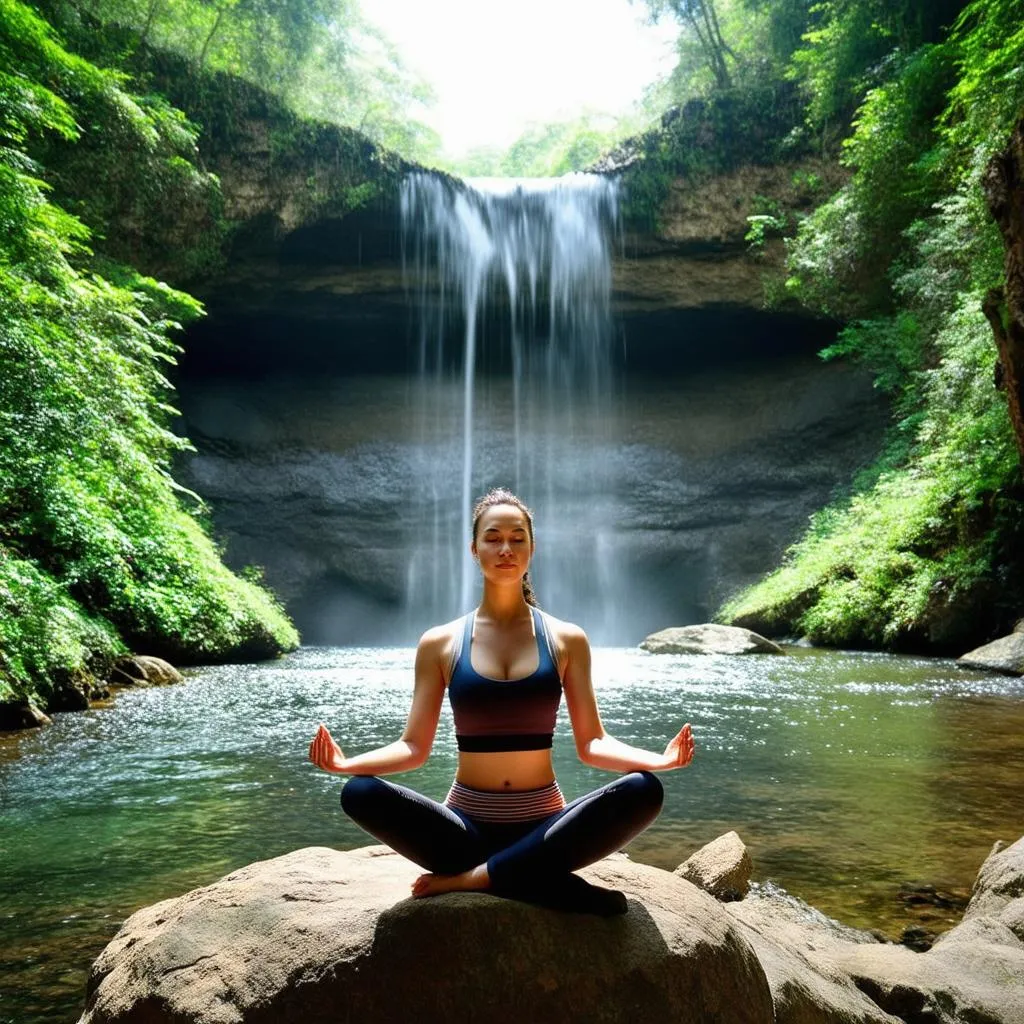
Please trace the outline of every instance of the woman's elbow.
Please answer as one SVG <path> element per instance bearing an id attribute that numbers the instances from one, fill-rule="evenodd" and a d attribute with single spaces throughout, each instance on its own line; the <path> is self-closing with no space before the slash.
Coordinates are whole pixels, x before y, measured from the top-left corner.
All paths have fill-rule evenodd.
<path id="1" fill-rule="evenodd" d="M 406 744 L 409 750 L 409 770 L 414 770 L 423 766 L 428 760 L 432 747 L 432 743 L 422 743 L 414 741 L 406 740 Z"/>

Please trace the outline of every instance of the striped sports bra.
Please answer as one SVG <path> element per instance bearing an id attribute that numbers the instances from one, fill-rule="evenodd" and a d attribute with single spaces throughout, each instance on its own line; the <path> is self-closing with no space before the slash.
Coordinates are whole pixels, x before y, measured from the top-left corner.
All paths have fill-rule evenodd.
<path id="1" fill-rule="evenodd" d="M 537 609 L 531 608 L 539 655 L 539 666 L 530 676 L 514 680 L 496 680 L 481 675 L 472 668 L 471 646 L 475 612 L 466 616 L 461 645 L 456 653 L 448 687 L 449 698 L 454 717 L 458 750 L 470 752 L 496 752 L 546 749 L 552 746 L 555 721 L 562 694 L 561 681 L 542 615 Z"/>

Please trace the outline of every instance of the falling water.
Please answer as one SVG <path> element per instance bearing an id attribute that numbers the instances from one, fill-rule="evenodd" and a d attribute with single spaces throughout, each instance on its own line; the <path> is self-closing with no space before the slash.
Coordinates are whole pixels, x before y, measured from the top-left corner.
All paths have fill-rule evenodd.
<path id="1" fill-rule="evenodd" d="M 565 616 L 599 604 L 595 596 L 609 585 L 611 520 L 606 451 L 614 431 L 613 324 L 610 312 L 611 246 L 617 230 L 617 184 L 604 177 L 578 175 L 555 180 L 480 180 L 457 184 L 438 176 L 415 173 L 404 181 L 401 200 L 404 266 L 419 338 L 419 370 L 415 393 L 420 461 L 411 527 L 421 541 L 410 545 L 406 598 L 411 625 L 453 617 L 473 605 L 477 583 L 468 548 L 472 500 L 493 485 L 509 486 L 533 506 L 539 530 L 535 580 L 541 602 Z"/>

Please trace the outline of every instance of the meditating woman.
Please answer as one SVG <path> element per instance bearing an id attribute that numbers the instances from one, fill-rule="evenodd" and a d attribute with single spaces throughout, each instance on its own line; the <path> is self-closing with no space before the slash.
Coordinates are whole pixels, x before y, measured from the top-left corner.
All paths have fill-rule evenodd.
<path id="1" fill-rule="evenodd" d="M 527 572 L 535 549 L 532 515 L 523 501 L 502 488 L 485 495 L 474 507 L 471 549 L 483 576 L 483 596 L 478 608 L 465 617 L 427 631 L 417 647 L 412 705 L 402 737 L 392 744 L 348 758 L 322 724 L 310 746 L 309 759 L 323 770 L 352 776 L 340 793 L 343 810 L 364 830 L 428 871 L 413 882 L 412 896 L 423 897 L 456 890 L 482 890 L 552 906 L 610 914 L 626 911 L 624 896 L 591 886 L 572 872 L 623 847 L 655 819 L 663 802 L 662 784 L 652 773 L 688 766 L 695 750 L 689 723 L 658 754 L 612 739 L 603 729 L 591 681 L 591 651 L 582 629 L 538 610 Z M 376 776 L 407 771 L 423 765 L 430 753 L 446 688 L 452 707 L 459 753 L 455 780 L 443 804 Z M 556 713 L 564 691 L 578 755 L 585 764 L 626 774 L 566 805 L 554 776 L 551 752 Z"/>

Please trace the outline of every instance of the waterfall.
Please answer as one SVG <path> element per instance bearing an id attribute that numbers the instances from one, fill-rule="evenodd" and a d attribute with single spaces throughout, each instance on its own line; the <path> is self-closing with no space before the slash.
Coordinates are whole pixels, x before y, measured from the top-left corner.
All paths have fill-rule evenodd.
<path id="1" fill-rule="evenodd" d="M 469 552 L 472 500 L 492 486 L 509 486 L 534 509 L 538 548 L 533 574 L 540 603 L 561 617 L 587 618 L 586 627 L 600 630 L 615 603 L 614 505 L 610 492 L 611 443 L 615 436 L 614 331 L 610 312 L 611 250 L 618 226 L 617 183 L 604 177 L 584 175 L 538 180 L 485 179 L 456 183 L 439 175 L 413 174 L 404 181 L 401 197 L 403 265 L 418 341 L 418 370 L 410 397 L 415 412 L 417 456 L 407 526 L 410 538 L 405 603 L 410 628 L 452 618 L 470 608 L 478 598 L 478 579 Z"/>

